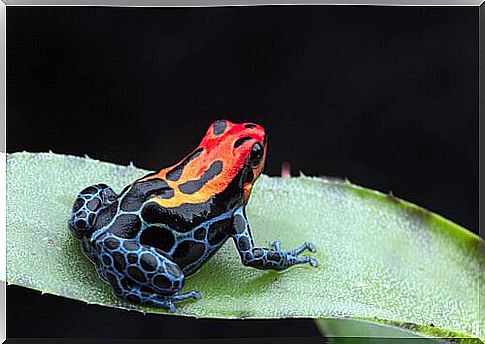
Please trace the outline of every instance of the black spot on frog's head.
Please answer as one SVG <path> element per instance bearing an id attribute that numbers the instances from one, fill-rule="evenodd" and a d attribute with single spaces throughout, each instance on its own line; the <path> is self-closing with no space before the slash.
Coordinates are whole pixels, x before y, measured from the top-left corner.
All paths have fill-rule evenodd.
<path id="1" fill-rule="evenodd" d="M 227 127 L 227 121 L 225 120 L 218 120 L 214 122 L 212 126 L 213 134 L 216 136 L 222 135 L 225 131 Z"/>

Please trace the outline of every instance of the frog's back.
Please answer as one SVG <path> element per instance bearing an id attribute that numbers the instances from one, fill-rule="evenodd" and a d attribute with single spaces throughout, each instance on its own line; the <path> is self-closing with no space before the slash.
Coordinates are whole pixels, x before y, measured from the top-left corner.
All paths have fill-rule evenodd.
<path id="1" fill-rule="evenodd" d="M 117 200 L 99 211 L 95 221 L 93 243 L 104 240 L 108 236 L 115 236 L 120 239 L 133 241 L 145 246 L 156 248 L 179 265 L 186 275 L 193 273 L 222 246 L 229 236 L 229 230 L 232 216 L 232 212 L 222 207 L 217 197 L 211 197 L 208 201 L 195 204 L 185 204 L 172 208 L 166 208 L 157 203 L 156 199 L 166 197 L 173 192 L 164 180 L 156 178 L 136 182 L 125 189 Z"/>

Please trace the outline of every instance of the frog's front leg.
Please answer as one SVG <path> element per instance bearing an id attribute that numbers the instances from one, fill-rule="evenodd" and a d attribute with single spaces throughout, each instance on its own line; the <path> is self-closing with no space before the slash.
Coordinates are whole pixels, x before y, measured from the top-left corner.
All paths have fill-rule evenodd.
<path id="1" fill-rule="evenodd" d="M 283 270 L 294 265 L 307 263 L 316 268 L 318 264 L 316 258 L 309 256 L 299 257 L 299 254 L 307 250 L 313 253 L 317 251 L 312 243 L 305 243 L 296 249 L 289 251 L 282 251 L 280 241 L 274 241 L 270 244 L 275 248 L 273 249 L 255 247 L 248 222 L 243 208 L 239 208 L 235 213 L 233 221 L 233 226 L 231 235 L 235 243 L 240 255 L 242 263 L 246 266 L 250 266 L 259 269 L 264 269 Z"/>
<path id="2" fill-rule="evenodd" d="M 115 294 L 131 302 L 151 305 L 168 309 L 171 312 L 175 311 L 174 303 L 191 298 L 200 299 L 200 294 L 196 291 L 179 294 L 184 284 L 185 277 L 180 267 L 168 258 L 158 249 L 139 244 L 136 240 L 126 240 L 113 235 L 109 235 L 97 244 L 102 246 L 99 272 L 112 286 Z"/>

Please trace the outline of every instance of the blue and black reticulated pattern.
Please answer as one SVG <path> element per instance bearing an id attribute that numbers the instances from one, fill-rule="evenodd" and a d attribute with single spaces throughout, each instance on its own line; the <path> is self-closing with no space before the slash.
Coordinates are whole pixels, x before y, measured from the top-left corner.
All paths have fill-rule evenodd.
<path id="1" fill-rule="evenodd" d="M 93 230 L 97 214 L 98 214 L 99 210 L 115 201 L 117 196 L 112 189 L 105 184 L 99 184 L 90 186 L 81 191 L 77 196 L 73 206 L 71 218 L 68 223 L 70 229 L 77 238 L 80 238 Z"/>

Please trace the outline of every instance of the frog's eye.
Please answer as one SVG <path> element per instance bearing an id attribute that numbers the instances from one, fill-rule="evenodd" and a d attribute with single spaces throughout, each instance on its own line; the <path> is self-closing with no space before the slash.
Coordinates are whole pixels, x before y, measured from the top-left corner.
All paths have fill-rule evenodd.
<path id="1" fill-rule="evenodd" d="M 261 162 L 263 155 L 263 151 L 264 153 L 263 146 L 261 145 L 262 144 L 258 142 L 254 144 L 251 150 L 249 158 L 249 162 L 252 167 L 254 167 L 258 166 Z"/>

